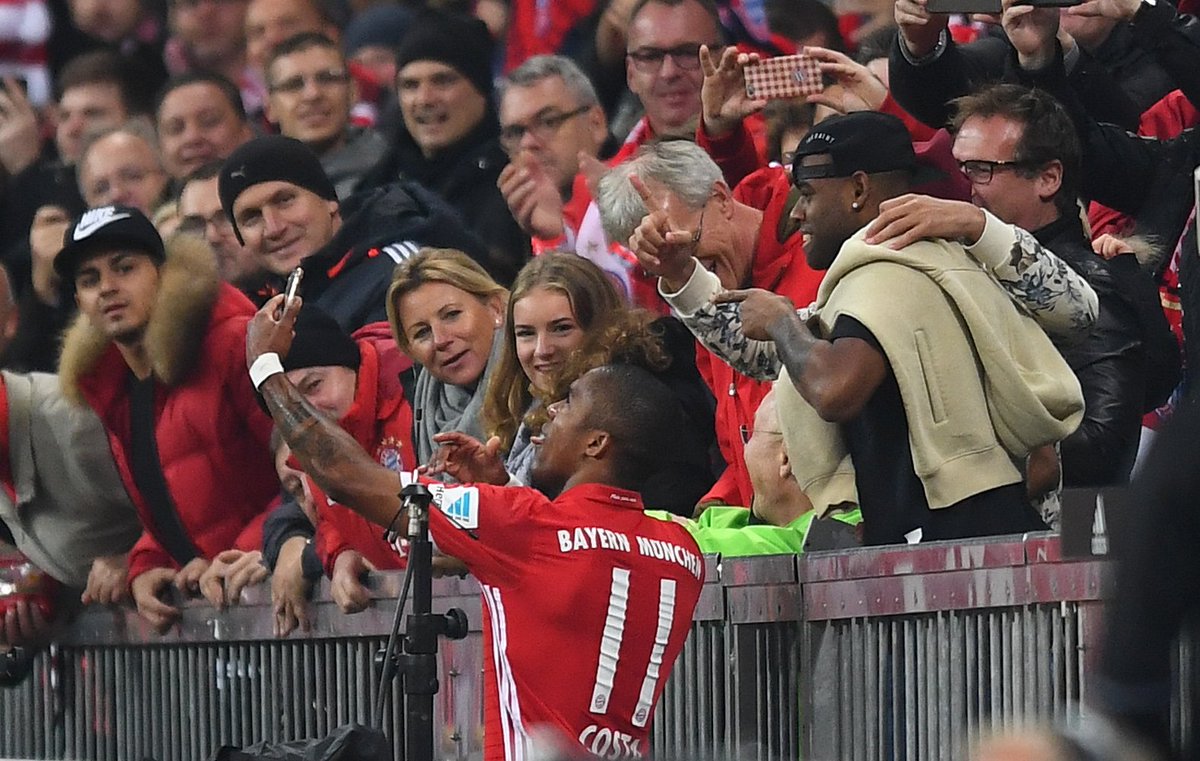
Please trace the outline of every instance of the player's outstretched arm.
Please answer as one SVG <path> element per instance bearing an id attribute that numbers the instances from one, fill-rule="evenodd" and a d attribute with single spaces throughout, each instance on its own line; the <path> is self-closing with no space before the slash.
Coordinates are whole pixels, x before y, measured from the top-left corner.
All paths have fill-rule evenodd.
<path id="1" fill-rule="evenodd" d="M 353 510 L 379 525 L 387 526 L 399 508 L 400 483 L 396 474 L 374 460 L 349 433 L 312 407 L 283 373 L 269 376 L 259 388 L 280 433 L 307 473 L 319 484 L 329 498 Z"/>

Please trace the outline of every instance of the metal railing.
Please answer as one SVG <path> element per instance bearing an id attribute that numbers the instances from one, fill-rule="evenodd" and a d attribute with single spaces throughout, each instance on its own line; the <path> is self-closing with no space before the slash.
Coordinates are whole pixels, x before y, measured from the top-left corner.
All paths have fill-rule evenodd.
<path id="1" fill-rule="evenodd" d="M 1034 535 L 1009 539 L 742 559 L 707 558 L 707 579 L 689 639 L 672 673 L 653 726 L 654 755 L 679 758 L 805 759 L 959 759 L 975 729 L 1060 719 L 1077 711 L 1098 651 L 1103 563 L 1062 561 L 1054 536 Z M 373 578 L 374 605 L 351 617 L 339 613 L 322 585 L 315 597 L 314 631 L 281 640 L 273 639 L 267 587 L 248 590 L 244 604 L 219 614 L 201 604 L 187 604 L 180 624 L 163 637 L 152 633 L 133 612 L 90 608 L 81 615 L 63 642 L 38 659 L 33 676 L 19 687 L 0 691 L 0 758 L 204 759 L 219 747 L 320 736 L 344 722 L 368 723 L 378 690 L 374 657 L 387 640 L 400 579 L 392 573 Z M 477 587 L 472 580 L 444 579 L 435 582 L 435 611 L 457 606 L 467 611 L 473 629 L 465 641 L 440 643 L 441 688 L 436 705 L 439 758 L 477 758 L 482 747 L 482 645 Z M 403 712 L 398 683 L 388 697 L 387 732 L 403 736 Z M 1181 728 L 1193 717 L 1195 686 L 1183 679 L 1177 714 Z M 1195 673 L 1195 659 L 1185 647 L 1180 657 L 1183 673 Z"/>

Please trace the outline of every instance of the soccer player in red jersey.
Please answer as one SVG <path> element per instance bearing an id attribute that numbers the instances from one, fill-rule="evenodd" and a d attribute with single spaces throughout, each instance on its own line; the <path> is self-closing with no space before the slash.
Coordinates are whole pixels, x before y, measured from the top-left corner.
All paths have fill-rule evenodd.
<path id="1" fill-rule="evenodd" d="M 572 385 L 567 398 L 550 406 L 531 477 L 536 488 L 474 484 L 444 488 L 430 513 L 430 530 L 441 551 L 462 559 L 481 584 L 485 622 L 485 760 L 525 759 L 532 731 L 550 728 L 578 742 L 588 751 L 607 758 L 637 758 L 647 754 L 649 722 L 670 670 L 686 638 L 703 581 L 703 557 L 695 541 L 683 525 L 646 516 L 638 491 L 673 449 L 669 437 L 680 428 L 681 408 L 671 392 L 649 373 L 637 367 L 609 365 L 589 371 Z M 347 433 L 312 409 L 276 366 L 288 349 L 297 305 L 276 316 L 283 297 L 275 297 L 255 316 L 246 339 L 251 375 L 294 454 L 331 499 L 387 526 L 400 508 L 398 475 L 375 462 Z"/>

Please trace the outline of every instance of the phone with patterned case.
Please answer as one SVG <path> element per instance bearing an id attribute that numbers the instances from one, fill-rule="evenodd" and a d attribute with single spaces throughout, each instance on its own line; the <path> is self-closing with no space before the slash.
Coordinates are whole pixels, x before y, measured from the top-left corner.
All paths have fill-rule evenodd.
<path id="1" fill-rule="evenodd" d="M 819 64 L 816 60 L 806 55 L 798 54 L 764 59 L 745 67 L 746 92 L 748 97 L 756 99 L 776 99 L 806 97 L 822 92 L 824 85 Z"/>

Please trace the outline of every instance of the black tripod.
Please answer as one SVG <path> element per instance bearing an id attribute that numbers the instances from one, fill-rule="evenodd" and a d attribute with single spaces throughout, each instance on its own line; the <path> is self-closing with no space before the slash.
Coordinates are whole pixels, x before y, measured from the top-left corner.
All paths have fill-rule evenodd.
<path id="1" fill-rule="evenodd" d="M 437 661 L 438 636 L 461 640 L 468 634 L 467 614 L 455 607 L 442 614 L 432 613 L 432 544 L 429 538 L 429 511 L 433 495 L 424 484 L 414 483 L 403 488 L 400 495 L 403 504 L 397 518 L 406 516 L 409 547 L 406 573 L 387 647 L 377 660 L 382 660 L 382 672 L 375 721 L 376 726 L 381 726 L 384 696 L 397 673 L 402 676 L 405 699 L 406 732 L 405 761 L 432 761 L 434 755 L 433 696 L 438 692 Z M 398 635 L 410 583 L 412 587 L 412 609 L 407 617 L 404 636 Z"/>

